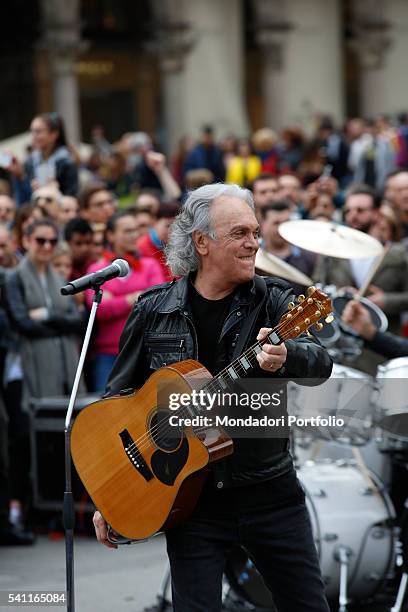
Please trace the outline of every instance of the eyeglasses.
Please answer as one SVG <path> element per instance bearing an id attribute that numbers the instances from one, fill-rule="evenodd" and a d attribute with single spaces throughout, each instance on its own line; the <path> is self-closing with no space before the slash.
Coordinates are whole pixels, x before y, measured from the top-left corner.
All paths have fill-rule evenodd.
<path id="1" fill-rule="evenodd" d="M 46 243 L 48 243 L 53 247 L 57 246 L 58 240 L 57 238 L 48 239 L 50 238 L 39 237 L 35 237 L 35 239 L 36 243 L 40 246 L 45 246 Z"/>
<path id="2" fill-rule="evenodd" d="M 259 229 L 252 231 L 242 228 L 240 228 L 222 236 L 217 236 L 218 239 L 239 241 L 250 238 L 257 240 L 260 238 L 260 231 Z"/>
<path id="3" fill-rule="evenodd" d="M 48 196 L 39 196 L 34 199 L 34 203 L 37 204 L 41 201 L 43 201 L 50 204 L 54 202 L 55 202 L 55 198 Z"/>
<path id="4" fill-rule="evenodd" d="M 354 207 L 356 208 L 344 208 L 343 211 L 345 215 L 349 214 L 351 212 L 355 212 L 359 214 L 363 213 L 364 212 L 372 211 L 373 209 L 372 207 L 368 208 L 358 207 Z"/>
<path id="5" fill-rule="evenodd" d="M 115 200 L 113 199 L 108 199 L 104 200 L 93 202 L 91 206 L 95 207 L 96 208 L 101 208 L 105 206 L 111 206 L 115 204 Z"/>

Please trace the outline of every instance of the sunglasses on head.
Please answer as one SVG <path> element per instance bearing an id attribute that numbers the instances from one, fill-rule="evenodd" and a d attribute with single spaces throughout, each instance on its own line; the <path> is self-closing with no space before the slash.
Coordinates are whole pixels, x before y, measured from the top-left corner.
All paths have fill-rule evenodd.
<path id="1" fill-rule="evenodd" d="M 39 237 L 35 237 L 35 239 L 36 243 L 40 246 L 45 246 L 46 243 L 48 243 L 53 247 L 57 246 L 58 240 L 57 238 L 48 239 L 50 238 Z"/>

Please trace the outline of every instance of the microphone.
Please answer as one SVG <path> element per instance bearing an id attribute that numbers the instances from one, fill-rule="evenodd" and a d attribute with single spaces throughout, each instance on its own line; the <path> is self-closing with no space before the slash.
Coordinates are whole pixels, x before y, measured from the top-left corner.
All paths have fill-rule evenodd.
<path id="1" fill-rule="evenodd" d="M 128 262 L 122 259 L 115 259 L 112 264 L 101 269 L 93 273 L 84 276 L 67 284 L 61 288 L 61 295 L 72 295 L 83 291 L 89 288 L 99 289 L 100 286 L 107 281 L 117 277 L 123 277 L 127 275 L 129 271 L 129 266 Z"/>

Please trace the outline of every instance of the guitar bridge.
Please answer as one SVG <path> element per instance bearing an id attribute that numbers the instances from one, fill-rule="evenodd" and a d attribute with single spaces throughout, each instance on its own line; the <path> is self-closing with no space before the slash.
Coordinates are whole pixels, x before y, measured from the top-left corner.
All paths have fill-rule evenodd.
<path id="1" fill-rule="evenodd" d="M 149 481 L 154 478 L 154 475 L 144 460 L 143 457 L 134 441 L 133 440 L 127 429 L 125 429 L 119 433 L 126 454 L 129 460 L 135 469 L 143 476 L 146 481 Z"/>

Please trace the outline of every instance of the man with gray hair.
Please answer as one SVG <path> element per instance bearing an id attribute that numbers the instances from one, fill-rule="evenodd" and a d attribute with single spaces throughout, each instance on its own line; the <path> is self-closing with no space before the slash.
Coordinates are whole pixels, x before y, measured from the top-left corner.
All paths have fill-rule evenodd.
<path id="1" fill-rule="evenodd" d="M 167 262 L 177 280 L 150 289 L 139 298 L 126 324 L 120 343 L 120 353 L 110 375 L 107 394 L 112 395 L 126 388 L 142 386 L 151 373 L 163 366 L 185 359 L 197 359 L 214 375 L 220 373 L 234 358 L 244 338 L 244 348 L 263 340 L 286 312 L 293 295 L 288 283 L 272 278 L 261 281 L 255 275 L 255 257 L 258 247 L 259 228 L 250 192 L 235 185 L 214 184 L 201 187 L 190 193 L 180 213 L 173 224 L 167 251 Z M 305 497 L 294 470 L 287 438 L 268 437 L 254 439 L 241 437 L 234 439 L 234 454 L 212 465 L 193 514 L 182 524 L 166 531 L 167 545 L 172 577 L 173 607 L 176 612 L 220 612 L 222 603 L 222 577 L 227 555 L 238 544 L 245 546 L 271 591 L 279 612 L 328 612 L 312 531 L 305 504 Z M 283 386 L 282 376 L 293 378 L 325 379 L 330 376 L 332 364 L 327 352 L 312 338 L 304 334 L 295 339 L 261 343 L 251 366 L 254 377 Z M 107 540 L 106 524 L 100 513 L 95 512 L 94 523 L 98 540 L 110 547 L 115 546 Z M 263 295 L 259 300 L 259 286 L 263 282 Z"/>

